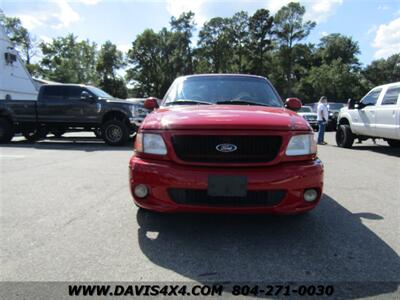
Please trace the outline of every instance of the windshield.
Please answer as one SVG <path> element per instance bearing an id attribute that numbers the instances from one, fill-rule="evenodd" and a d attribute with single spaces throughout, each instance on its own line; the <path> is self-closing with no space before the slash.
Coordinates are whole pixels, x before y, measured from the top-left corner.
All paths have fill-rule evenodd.
<path id="1" fill-rule="evenodd" d="M 313 112 L 311 107 L 305 106 L 304 106 L 300 108 L 298 112 Z"/>
<path id="2" fill-rule="evenodd" d="M 344 104 L 342 103 L 329 103 L 328 106 L 329 110 L 340 110 L 343 106 L 344 108 Z"/>
<path id="3" fill-rule="evenodd" d="M 104 91 L 96 87 L 90 86 L 86 87 L 93 93 L 97 96 L 103 98 L 107 98 L 112 99 L 113 97 Z"/>
<path id="4" fill-rule="evenodd" d="M 246 76 L 225 76 L 205 76 L 183 77 L 176 79 L 164 98 L 164 105 L 169 105 L 184 104 L 188 105 L 199 104 L 240 104 L 244 105 L 248 104 L 269 106 L 276 107 L 282 107 L 283 105 L 279 97 L 270 85 L 265 79 L 261 78 Z"/>

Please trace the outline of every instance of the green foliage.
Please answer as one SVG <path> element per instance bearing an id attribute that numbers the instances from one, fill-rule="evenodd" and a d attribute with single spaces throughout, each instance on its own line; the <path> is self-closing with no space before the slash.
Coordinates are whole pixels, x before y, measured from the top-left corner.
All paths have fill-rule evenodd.
<path id="1" fill-rule="evenodd" d="M 216 17 L 211 19 L 205 23 L 199 34 L 199 39 L 198 46 L 202 50 L 198 52 L 200 60 L 203 60 L 203 64 L 208 67 L 209 71 L 213 73 L 226 73 L 231 72 L 233 61 L 233 49 L 231 45 L 231 41 L 232 35 L 230 31 L 230 20 L 227 18 Z"/>
<path id="2" fill-rule="evenodd" d="M 65 83 L 97 84 L 99 78 L 96 69 L 96 55 L 97 53 L 96 44 L 89 41 L 78 41 L 76 36 L 72 34 L 69 34 L 65 37 L 54 38 L 51 43 L 42 43 L 41 48 L 43 55 L 40 65 L 43 76 L 50 80 Z"/>
<path id="3" fill-rule="evenodd" d="M 275 26 L 274 32 L 280 45 L 285 47 L 291 49 L 296 42 L 302 40 L 309 35 L 310 31 L 315 27 L 316 23 L 311 21 L 304 21 L 303 19 L 305 12 L 305 7 L 296 2 L 297 3 L 291 2 L 287 6 L 283 6 L 276 14 L 274 18 Z"/>
<path id="4" fill-rule="evenodd" d="M 189 12 L 181 14 L 178 18 L 172 17 L 170 23 L 173 34 L 172 36 L 174 43 L 175 48 L 173 53 L 175 66 L 174 68 L 181 74 L 189 74 L 193 73 L 193 55 L 191 45 L 191 40 L 195 26 L 196 25 L 193 20 L 194 18 L 194 13 L 190 11 Z"/>
<path id="5" fill-rule="evenodd" d="M 18 18 L 5 16 L 3 12 L 0 9 L 0 23 L 4 28 L 6 33 L 10 39 L 15 45 L 20 52 L 22 57 L 26 64 L 30 65 L 33 57 L 37 55 L 38 49 L 38 44 L 35 37 L 29 33 L 27 29 L 23 27 L 20 19 Z M 30 68 L 33 69 L 36 67 L 32 65 Z"/>
<path id="6" fill-rule="evenodd" d="M 353 41 L 351 37 L 347 37 L 337 33 L 322 37 L 317 54 L 316 54 L 321 61 L 328 64 L 340 58 L 343 63 L 355 67 L 359 66 L 359 62 L 357 56 L 360 52 L 359 47 L 357 42 Z"/>
<path id="7" fill-rule="evenodd" d="M 360 75 L 357 73 L 352 71 L 351 65 L 345 64 L 340 58 L 332 61 L 330 64 L 323 64 L 320 66 L 313 66 L 306 77 L 302 78 L 296 85 L 295 89 L 297 94 L 303 95 L 304 102 L 316 102 L 321 95 L 327 96 L 330 101 L 346 102 L 348 98 L 352 98 L 359 99 L 365 91 L 360 83 Z"/>
<path id="8" fill-rule="evenodd" d="M 383 84 L 387 83 L 396 82 L 400 81 L 400 52 L 391 56 L 386 59 L 381 59 L 373 61 L 370 65 L 366 67 L 364 71 L 362 72 L 366 80 L 366 85 L 370 88 L 374 87 L 374 86 Z"/>
<path id="9" fill-rule="evenodd" d="M 279 80 L 283 82 L 284 86 L 281 91 L 284 96 L 291 96 L 294 77 L 293 71 L 295 60 L 295 56 L 293 52 L 294 45 L 307 37 L 316 24 L 315 22 L 305 21 L 303 19 L 305 12 L 305 7 L 298 3 L 290 2 L 287 6 L 283 6 L 274 16 L 274 33 L 279 47 L 277 51 L 278 59 L 277 59 L 282 69 Z"/>
<path id="10" fill-rule="evenodd" d="M 233 61 L 232 59 L 233 68 L 231 68 L 231 72 L 244 73 L 246 64 L 245 59 L 248 55 L 250 40 L 248 33 L 249 33 L 249 17 L 247 12 L 241 11 L 233 15 L 230 19 L 228 24 L 227 33 L 229 36 L 229 41 L 233 51 Z"/>
<path id="11" fill-rule="evenodd" d="M 250 17 L 249 24 L 249 35 L 250 39 L 248 42 L 248 47 L 249 51 L 248 55 L 249 67 L 249 72 L 253 74 L 260 75 L 265 75 L 267 71 L 267 63 L 270 58 L 267 54 L 268 51 L 272 49 L 272 34 L 273 18 L 266 9 L 259 9 Z"/>
<path id="12" fill-rule="evenodd" d="M 161 96 L 161 82 L 163 74 L 161 73 L 162 55 L 162 44 L 160 36 L 151 29 L 146 29 L 142 34 L 138 35 L 131 48 L 128 53 L 129 61 L 132 65 L 132 66 L 127 72 L 126 76 L 128 80 L 140 82 L 140 84 L 137 89 L 138 95 L 145 96 Z"/>
<path id="13" fill-rule="evenodd" d="M 289 3 L 272 16 L 267 9 L 259 9 L 250 17 L 247 12 L 241 11 L 228 18 L 216 17 L 211 19 L 200 28 L 196 47 L 192 45 L 193 33 L 195 29 L 194 16 L 192 12 L 183 13 L 178 18 L 172 17 L 168 28 L 162 28 L 158 33 L 148 28 L 139 34 L 133 42 L 127 58 L 109 41 L 105 42 L 98 51 L 96 44 L 89 41 L 81 41 L 73 34 L 53 39 L 50 43 L 44 43 L 40 45 L 43 55 L 39 64 L 32 64 L 31 59 L 37 51 L 34 37 L 24 28 L 18 18 L 9 18 L 0 12 L 0 22 L 22 55 L 30 72 L 50 80 L 68 83 L 80 83 L 98 85 L 113 96 L 124 98 L 128 95 L 136 97 L 153 96 L 162 97 L 174 79 L 178 76 L 195 73 L 249 73 L 268 77 L 282 97 L 295 96 L 300 98 L 305 102 L 315 102 L 322 94 L 334 101 L 345 101 L 349 98 L 359 99 L 373 86 L 391 82 L 400 81 L 400 52 L 386 59 L 375 60 L 363 69 L 358 60 L 360 52 L 358 43 L 351 38 L 337 33 L 324 36 L 317 45 L 303 43 L 306 38 L 315 26 L 314 22 L 304 20 L 305 8 L 298 3 Z M 120 70 L 127 66 L 125 79 L 132 85 L 128 91 L 124 78 L 118 75 Z"/>
<path id="14" fill-rule="evenodd" d="M 179 76 L 193 73 L 193 51 L 191 47 L 191 39 L 193 30 L 195 25 L 193 21 L 194 14 L 191 12 L 182 14 L 179 18 L 171 18 L 171 31 L 164 27 L 158 34 L 152 30 L 147 29 L 137 37 L 128 53 L 129 62 L 132 67 L 127 70 L 127 79 L 133 82 L 139 82 L 135 91 L 137 96 L 141 97 L 146 96 L 150 96 L 162 97 L 174 79 Z"/>
<path id="15" fill-rule="evenodd" d="M 118 50 L 116 46 L 109 41 L 102 45 L 97 57 L 96 70 L 100 78 L 98 83 L 99 87 L 111 95 L 115 97 L 122 98 L 126 98 L 128 94 L 127 89 L 125 82 L 121 77 L 117 75 L 117 70 L 123 68 L 126 64 L 122 52 Z"/>

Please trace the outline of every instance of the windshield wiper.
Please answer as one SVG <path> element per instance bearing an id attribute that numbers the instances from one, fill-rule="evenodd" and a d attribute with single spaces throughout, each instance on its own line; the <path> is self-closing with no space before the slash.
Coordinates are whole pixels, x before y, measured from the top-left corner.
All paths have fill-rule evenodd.
<path id="1" fill-rule="evenodd" d="M 244 104 L 253 105 L 268 106 L 268 105 L 261 103 L 255 102 L 244 100 L 225 100 L 223 101 L 219 101 L 215 103 L 218 104 Z"/>
<path id="2" fill-rule="evenodd" d="M 196 100 L 184 99 L 181 99 L 177 100 L 168 102 L 165 104 L 166 106 L 170 105 L 179 104 L 200 104 L 209 105 L 212 103 L 208 102 Z"/>

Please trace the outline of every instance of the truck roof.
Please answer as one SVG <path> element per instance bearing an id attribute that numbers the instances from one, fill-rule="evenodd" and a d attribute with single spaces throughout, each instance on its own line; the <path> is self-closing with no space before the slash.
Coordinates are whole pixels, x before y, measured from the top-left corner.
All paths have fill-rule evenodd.
<path id="1" fill-rule="evenodd" d="M 49 86 L 71 86 L 86 87 L 91 85 L 78 84 L 76 84 L 66 83 L 67 84 L 61 83 L 50 83 L 48 84 L 43 84 L 42 87 Z"/>
<path id="2" fill-rule="evenodd" d="M 372 89 L 378 88 L 382 88 L 387 87 L 400 85 L 400 80 L 399 82 L 395 82 L 382 85 L 376 86 Z"/>
<path id="3" fill-rule="evenodd" d="M 244 74 L 226 73 L 206 73 L 202 74 L 196 74 L 181 76 L 179 77 L 181 78 L 202 77 L 218 76 L 234 77 L 250 77 L 263 79 L 267 79 L 267 78 L 262 76 L 249 74 Z"/>

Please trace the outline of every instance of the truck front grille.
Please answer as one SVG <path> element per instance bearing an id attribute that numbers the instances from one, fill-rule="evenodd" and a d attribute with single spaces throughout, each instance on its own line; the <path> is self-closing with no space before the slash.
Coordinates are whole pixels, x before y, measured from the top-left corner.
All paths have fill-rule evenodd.
<path id="1" fill-rule="evenodd" d="M 172 137 L 172 143 L 176 154 L 181 160 L 191 162 L 227 163 L 263 163 L 273 161 L 278 154 L 282 141 L 280 136 L 238 136 L 196 135 L 176 135 Z M 236 146 L 236 150 L 231 152 L 221 152 L 217 150 L 217 146 L 222 144 L 230 144 Z"/>
<path id="2" fill-rule="evenodd" d="M 286 191 L 282 190 L 270 190 L 248 191 L 246 197 L 233 197 L 211 196 L 207 195 L 207 190 L 193 189 L 182 189 L 172 188 L 168 190 L 170 198 L 176 203 L 186 205 L 209 206 L 232 207 L 271 207 L 280 203 L 286 195 Z"/>

